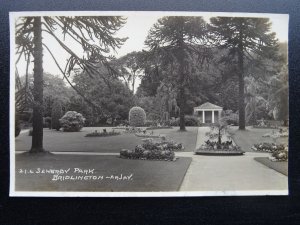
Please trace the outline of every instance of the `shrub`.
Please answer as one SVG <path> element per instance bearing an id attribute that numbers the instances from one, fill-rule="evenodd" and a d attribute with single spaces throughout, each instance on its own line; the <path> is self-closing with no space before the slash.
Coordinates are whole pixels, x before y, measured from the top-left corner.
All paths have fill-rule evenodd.
<path id="1" fill-rule="evenodd" d="M 63 127 L 63 131 L 70 132 L 75 132 L 80 131 L 84 124 L 85 120 L 85 118 L 81 115 L 83 114 L 78 113 L 75 111 L 68 111 L 59 121 L 62 127 Z"/>
<path id="2" fill-rule="evenodd" d="M 223 118 L 226 122 L 227 124 L 237 126 L 239 123 L 239 116 L 236 112 L 235 114 L 232 110 L 227 110 L 223 112 Z"/>
<path id="3" fill-rule="evenodd" d="M 20 123 L 18 115 L 16 115 L 15 118 L 15 137 L 19 136 L 21 129 Z"/>
<path id="4" fill-rule="evenodd" d="M 201 124 L 201 123 L 198 118 L 199 117 L 188 115 L 186 115 L 185 118 L 185 126 L 200 126 Z M 179 126 L 180 124 L 180 119 L 178 118 L 175 120 L 171 120 L 170 122 L 170 126 Z"/>
<path id="5" fill-rule="evenodd" d="M 51 123 L 52 123 L 51 125 L 52 129 L 60 130 L 59 129 L 61 128 L 60 119 L 61 119 L 63 115 L 61 103 L 59 101 L 55 101 L 52 106 L 52 111 L 51 116 L 52 120 Z"/>
<path id="6" fill-rule="evenodd" d="M 128 120 L 116 120 L 114 125 L 117 126 L 128 126 L 129 124 Z"/>
<path id="7" fill-rule="evenodd" d="M 147 127 L 150 127 L 157 126 L 157 122 L 150 120 L 146 120 L 145 124 L 143 124 Z"/>
<path id="8" fill-rule="evenodd" d="M 121 133 L 119 132 L 115 132 L 117 131 L 113 130 L 109 132 L 105 131 L 107 130 L 105 129 L 104 128 L 102 132 L 98 132 L 96 129 L 94 132 L 86 134 L 85 137 L 102 137 L 113 136 L 118 135 Z"/>
<path id="9" fill-rule="evenodd" d="M 145 124 L 146 118 L 146 114 L 144 110 L 140 107 L 132 107 L 129 112 L 129 122 L 130 126 L 143 126 Z"/>
<path id="10" fill-rule="evenodd" d="M 188 126 L 199 126 L 200 124 L 200 122 L 198 118 L 199 117 L 187 115 L 185 117 L 185 125 Z"/>
<path id="11" fill-rule="evenodd" d="M 47 128 L 51 129 L 51 123 L 52 121 L 51 117 L 45 117 L 45 125 L 47 125 Z"/>

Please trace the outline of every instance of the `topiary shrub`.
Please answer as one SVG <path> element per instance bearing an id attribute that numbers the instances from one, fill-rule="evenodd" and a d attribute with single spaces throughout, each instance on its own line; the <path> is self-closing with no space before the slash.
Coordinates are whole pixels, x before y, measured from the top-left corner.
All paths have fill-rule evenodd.
<path id="1" fill-rule="evenodd" d="M 51 121 L 51 125 L 52 129 L 54 129 L 59 130 L 61 127 L 60 121 L 59 121 L 61 117 L 62 119 L 63 113 L 61 103 L 59 101 L 55 101 L 52 106 Z"/>
<path id="2" fill-rule="evenodd" d="M 81 130 L 84 124 L 85 120 L 85 118 L 81 115 L 83 114 L 78 113 L 75 111 L 69 111 L 59 120 L 60 124 L 65 132 L 77 132 Z"/>
<path id="3" fill-rule="evenodd" d="M 146 120 L 146 114 L 143 108 L 139 107 L 132 107 L 129 112 L 129 122 L 130 126 L 135 126 L 133 127 L 139 126 L 143 126 L 145 124 Z"/>

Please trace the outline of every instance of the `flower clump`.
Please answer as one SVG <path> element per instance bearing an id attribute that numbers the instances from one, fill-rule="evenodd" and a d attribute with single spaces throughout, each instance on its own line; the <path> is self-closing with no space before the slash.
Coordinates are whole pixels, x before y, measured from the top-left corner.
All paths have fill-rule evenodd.
<path id="1" fill-rule="evenodd" d="M 153 139 L 149 138 L 143 140 L 143 144 L 139 145 L 136 146 L 134 150 L 129 150 L 125 149 L 121 150 L 120 155 L 121 158 L 135 159 L 154 160 L 156 160 L 175 161 L 176 159 L 174 151 L 180 150 L 184 149 L 181 143 L 177 143 L 170 141 L 163 141 L 155 142 Z"/>
<path id="2" fill-rule="evenodd" d="M 106 129 L 102 129 L 104 130 L 102 132 L 98 132 L 96 129 L 94 132 L 86 134 L 85 137 L 104 137 L 113 136 L 120 135 L 120 132 L 116 132 L 115 130 L 110 131 L 106 131 Z"/>
<path id="3" fill-rule="evenodd" d="M 288 161 L 288 147 L 284 147 L 286 148 L 283 150 L 274 151 L 271 156 L 270 159 L 273 161 Z"/>
<path id="4" fill-rule="evenodd" d="M 261 144 L 256 144 L 251 148 L 255 151 L 258 151 L 271 153 L 271 155 L 270 159 L 273 161 L 287 161 L 288 159 L 288 146 L 283 145 L 285 144 L 266 143 L 259 143 Z"/>
<path id="5" fill-rule="evenodd" d="M 85 120 L 85 118 L 81 115 L 83 114 L 78 113 L 75 111 L 68 111 L 59 121 L 63 129 L 63 131 L 70 132 L 77 132 L 81 130 L 84 124 Z"/>
<path id="6" fill-rule="evenodd" d="M 284 150 L 285 148 L 286 147 L 282 144 L 268 143 L 261 143 L 257 144 L 255 144 L 250 148 L 255 151 L 256 151 L 272 153 L 276 151 Z"/>

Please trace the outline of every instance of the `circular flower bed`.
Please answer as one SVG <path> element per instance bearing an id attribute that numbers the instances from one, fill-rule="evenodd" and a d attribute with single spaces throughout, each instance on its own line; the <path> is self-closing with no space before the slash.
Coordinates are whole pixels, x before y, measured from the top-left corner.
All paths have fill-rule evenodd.
<path id="1" fill-rule="evenodd" d="M 174 151 L 180 150 L 184 149 L 181 143 L 177 143 L 169 141 L 164 141 L 154 142 L 152 138 L 151 140 L 149 137 L 149 139 L 145 139 L 143 140 L 143 144 L 139 145 L 136 146 L 134 150 L 122 149 L 120 152 L 120 157 L 122 158 L 133 159 L 154 160 L 156 160 L 175 161 L 176 159 Z"/>

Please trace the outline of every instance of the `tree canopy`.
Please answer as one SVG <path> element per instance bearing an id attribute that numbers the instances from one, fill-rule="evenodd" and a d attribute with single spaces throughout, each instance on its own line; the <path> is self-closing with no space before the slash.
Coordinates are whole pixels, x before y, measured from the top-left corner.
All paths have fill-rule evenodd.
<path id="1" fill-rule="evenodd" d="M 205 49 L 199 48 L 199 46 L 203 46 L 206 41 L 206 24 L 202 17 L 187 17 L 182 16 L 174 17 L 170 16 L 168 17 L 163 17 L 157 21 L 150 30 L 145 42 L 148 47 L 150 52 L 160 58 L 162 62 L 162 66 L 165 66 L 167 71 L 168 76 L 172 77 L 172 82 L 176 87 L 178 99 L 178 103 L 180 110 L 180 130 L 185 130 L 185 124 L 184 120 L 186 101 L 186 93 L 188 77 L 191 73 L 190 68 L 191 70 L 190 63 L 192 58 L 197 54 L 199 62 L 204 55 Z"/>
<path id="2" fill-rule="evenodd" d="M 271 26 L 271 21 L 267 18 L 258 18 L 236 17 L 215 17 L 210 19 L 210 27 L 212 40 L 221 48 L 224 48 L 228 50 L 228 54 L 223 59 L 224 62 L 230 63 L 236 66 L 237 70 L 236 74 L 239 80 L 239 129 L 245 129 L 245 101 L 244 90 L 245 64 L 245 60 L 254 61 L 254 55 L 269 58 L 276 56 L 277 50 L 277 39 L 275 39 L 275 33 L 270 32 Z"/>
<path id="3" fill-rule="evenodd" d="M 23 55 L 28 61 L 32 55 L 34 63 L 34 81 L 33 96 L 34 100 L 33 115 L 33 131 L 31 152 L 39 152 L 44 151 L 43 146 L 43 128 L 42 124 L 43 110 L 43 58 L 44 50 L 47 50 L 52 57 L 64 77 L 68 82 L 70 86 L 74 87 L 69 78 L 72 73 L 75 69 L 79 69 L 87 73 L 91 76 L 97 75 L 97 64 L 101 63 L 106 66 L 109 72 L 113 73 L 108 62 L 110 49 L 114 50 L 120 47 L 126 39 L 118 38 L 114 35 L 124 24 L 126 20 L 122 17 L 110 16 L 55 16 L 51 17 L 45 16 L 42 17 L 19 17 L 16 23 L 16 52 L 18 56 L 16 64 Z M 51 47 L 42 41 L 42 36 L 47 34 L 54 39 L 69 55 L 67 62 L 63 68 L 56 59 L 54 54 L 51 50 Z M 85 54 L 79 56 L 72 48 L 75 42 L 80 46 Z M 75 90 L 79 93 L 88 101 L 82 93 L 78 92 L 75 87 Z M 68 38 L 69 41 L 63 41 Z"/>

